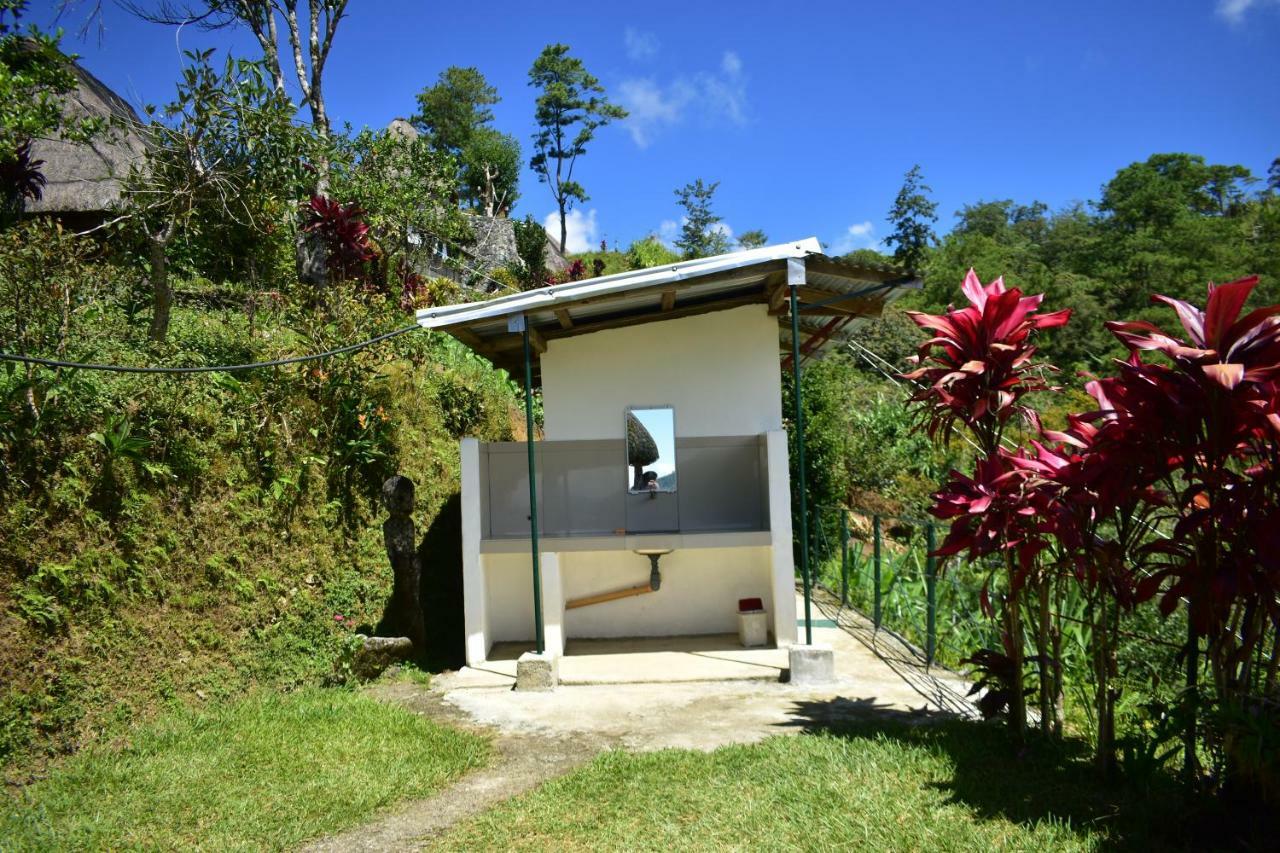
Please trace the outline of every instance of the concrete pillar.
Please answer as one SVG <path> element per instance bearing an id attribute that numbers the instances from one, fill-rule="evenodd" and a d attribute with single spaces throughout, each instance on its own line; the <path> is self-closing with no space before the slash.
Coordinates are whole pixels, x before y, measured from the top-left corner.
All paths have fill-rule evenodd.
<path id="1" fill-rule="evenodd" d="M 558 657 L 564 654 L 565 640 L 564 627 L 565 599 L 559 554 L 554 552 L 543 552 L 541 556 L 542 590 L 545 652 L 547 656 Z"/>
<path id="2" fill-rule="evenodd" d="M 766 434 L 769 525 L 771 535 L 772 563 L 773 632 L 776 644 L 780 647 L 788 646 L 796 642 L 797 634 L 795 597 L 795 571 L 792 545 L 791 498 L 787 436 L 785 430 L 773 430 Z"/>
<path id="3" fill-rule="evenodd" d="M 465 646 L 467 665 L 476 666 L 485 662 L 490 647 L 486 601 L 486 588 L 484 568 L 480 552 L 480 544 L 482 536 L 480 464 L 480 444 L 476 438 L 463 438 L 460 447 L 461 491 L 461 516 Z"/>

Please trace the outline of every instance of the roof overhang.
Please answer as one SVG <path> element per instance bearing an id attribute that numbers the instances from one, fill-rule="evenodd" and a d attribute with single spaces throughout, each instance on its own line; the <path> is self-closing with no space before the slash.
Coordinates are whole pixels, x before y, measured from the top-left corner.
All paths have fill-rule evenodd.
<path id="1" fill-rule="evenodd" d="M 766 304 L 771 316 L 789 316 L 788 267 L 803 267 L 803 283 L 798 285 L 802 356 L 817 357 L 850 336 L 859 319 L 879 316 L 885 305 L 906 290 L 921 286 L 914 276 L 899 269 L 854 264 L 826 256 L 816 238 L 536 289 L 478 302 L 425 308 L 416 313 L 420 326 L 445 331 L 514 376 L 522 372 L 523 334 L 507 330 L 510 317 L 525 316 L 535 360 L 552 340 L 756 304 Z M 781 353 L 791 352 L 791 323 L 779 323 Z"/>

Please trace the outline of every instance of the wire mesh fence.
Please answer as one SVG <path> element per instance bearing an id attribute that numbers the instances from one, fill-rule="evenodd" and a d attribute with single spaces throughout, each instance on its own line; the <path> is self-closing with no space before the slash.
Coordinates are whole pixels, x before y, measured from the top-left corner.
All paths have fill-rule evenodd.
<path id="1" fill-rule="evenodd" d="M 936 549 L 938 530 L 933 521 L 836 507 L 817 507 L 813 513 L 810 550 L 814 581 L 847 606 L 857 609 L 870 618 L 877 630 L 890 630 L 922 651 L 928 666 L 936 662 L 951 669 L 975 649 L 998 643 L 997 629 L 981 614 L 979 595 L 982 580 L 971 577 L 973 572 L 963 565 L 942 566 L 942 561 L 928 555 Z"/>

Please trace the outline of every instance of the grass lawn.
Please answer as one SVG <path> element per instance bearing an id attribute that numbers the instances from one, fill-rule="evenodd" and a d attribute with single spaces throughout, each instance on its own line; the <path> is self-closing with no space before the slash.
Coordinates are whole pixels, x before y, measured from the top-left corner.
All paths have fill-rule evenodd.
<path id="1" fill-rule="evenodd" d="M 679 750 L 642 754 L 609 751 L 582 769 L 455 828 L 439 845 L 442 849 L 611 850 L 829 849 L 834 850 L 1078 850 L 1164 847 L 1170 842 L 1154 836 L 1176 807 L 1155 792 L 1101 790 L 1081 755 L 1018 757 L 1003 733 L 977 724 L 954 723 L 913 726 L 890 723 L 861 726 L 842 731 L 772 738 L 756 745 L 723 748 L 711 753 Z"/>
<path id="2" fill-rule="evenodd" d="M 446 728 L 407 711 L 349 691 L 313 689 L 285 695 L 264 694 L 205 712 L 180 712 L 138 732 L 125 749 L 94 749 L 69 758 L 16 798 L 0 796 L 0 850 L 112 849 L 131 848 L 276 849 L 356 824 L 401 798 L 429 794 L 488 760 L 488 743 L 480 737 Z"/>

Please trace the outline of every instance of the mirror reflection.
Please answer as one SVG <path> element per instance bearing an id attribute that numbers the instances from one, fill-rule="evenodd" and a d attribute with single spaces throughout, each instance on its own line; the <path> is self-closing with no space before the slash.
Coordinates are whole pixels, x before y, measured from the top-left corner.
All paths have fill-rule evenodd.
<path id="1" fill-rule="evenodd" d="M 629 493 L 645 493 L 674 492 L 676 488 L 676 476 L 674 442 L 674 411 L 669 407 L 629 409 L 626 413 L 627 459 L 627 481 Z"/>

